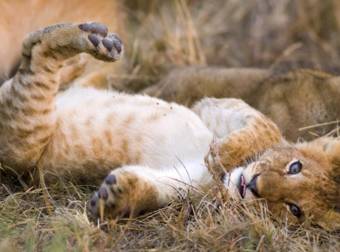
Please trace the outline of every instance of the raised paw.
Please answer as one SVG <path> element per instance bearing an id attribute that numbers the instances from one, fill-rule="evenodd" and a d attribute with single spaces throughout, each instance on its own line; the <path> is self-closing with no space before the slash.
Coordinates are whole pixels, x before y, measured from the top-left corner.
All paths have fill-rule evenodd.
<path id="1" fill-rule="evenodd" d="M 157 193 L 155 188 L 149 181 L 142 178 L 133 172 L 125 171 L 112 171 L 105 179 L 98 191 L 95 192 L 89 202 L 89 207 L 92 214 L 95 218 L 100 218 L 101 222 L 105 218 L 128 217 L 132 217 L 137 215 L 144 211 L 155 209 L 157 208 Z"/>
<path id="2" fill-rule="evenodd" d="M 88 39 L 94 47 L 98 54 L 101 55 L 108 56 L 114 60 L 119 59 L 123 49 L 123 45 L 121 40 L 117 35 L 112 33 L 108 33 L 108 30 L 106 26 L 102 24 L 93 22 L 94 23 L 85 23 L 78 25 L 79 29 L 90 34 L 86 35 Z"/>
<path id="3" fill-rule="evenodd" d="M 41 54 L 45 57 L 50 57 L 60 59 L 65 59 L 83 52 L 88 53 L 99 59 L 107 61 L 115 61 L 119 59 L 123 51 L 123 44 L 119 37 L 113 33 L 109 33 L 107 27 L 103 24 L 94 22 L 84 23 L 78 25 L 72 24 L 59 24 L 47 27 L 31 34 L 24 42 L 23 49 L 23 55 L 30 58 L 33 54 L 33 50 L 36 46 L 40 49 L 35 50 L 36 52 Z"/>

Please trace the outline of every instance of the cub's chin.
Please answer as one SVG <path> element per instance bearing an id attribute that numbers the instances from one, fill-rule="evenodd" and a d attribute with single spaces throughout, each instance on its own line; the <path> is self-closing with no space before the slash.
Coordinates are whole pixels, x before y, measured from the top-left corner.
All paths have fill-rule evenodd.
<path id="1" fill-rule="evenodd" d="M 245 167 L 237 167 L 229 173 L 225 173 L 222 180 L 225 187 L 228 193 L 233 199 L 238 200 L 252 199 L 256 198 L 256 197 L 249 186 L 249 184 L 253 176 L 249 174 L 247 174 L 246 169 Z"/>

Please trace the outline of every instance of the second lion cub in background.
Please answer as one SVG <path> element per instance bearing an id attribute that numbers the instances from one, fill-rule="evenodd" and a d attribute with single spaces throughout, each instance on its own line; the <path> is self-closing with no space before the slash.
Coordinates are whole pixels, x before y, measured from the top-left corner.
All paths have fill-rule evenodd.
<path id="1" fill-rule="evenodd" d="M 243 100 L 266 115 L 276 123 L 282 131 L 284 136 L 290 140 L 295 141 L 300 137 L 309 140 L 315 138 L 315 136 L 322 136 L 329 132 L 337 126 L 337 122 L 340 118 L 340 77 L 315 70 L 302 69 L 290 71 L 282 74 L 274 73 L 270 70 L 250 68 L 229 68 L 203 67 L 184 67 L 171 72 L 158 83 L 145 90 L 146 93 L 152 96 L 190 106 L 204 97 L 229 98 L 238 98 Z M 321 127 L 309 128 L 312 130 L 298 130 L 301 128 L 321 124 L 326 124 Z"/>

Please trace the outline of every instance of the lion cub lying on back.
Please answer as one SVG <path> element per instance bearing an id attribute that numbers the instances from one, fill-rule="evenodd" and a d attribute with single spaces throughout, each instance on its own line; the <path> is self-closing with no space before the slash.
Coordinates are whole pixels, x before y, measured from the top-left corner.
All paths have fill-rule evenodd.
<path id="1" fill-rule="evenodd" d="M 191 110 L 179 105 L 140 95 L 135 96 L 86 88 L 74 88 L 58 93 L 59 86 L 58 73 L 64 60 L 84 51 L 103 61 L 115 61 L 120 57 L 123 47 L 121 41 L 115 34 L 109 33 L 104 25 L 96 23 L 85 23 L 78 25 L 66 24 L 54 25 L 30 34 L 23 44 L 21 65 L 14 78 L 4 83 L 0 90 L 0 157 L 2 162 L 20 173 L 33 172 L 37 168 L 43 172 L 47 183 L 63 176 L 75 180 L 104 181 L 90 201 L 90 208 L 95 215 L 99 215 L 100 201 L 105 205 L 105 216 L 118 216 L 126 214 L 135 215 L 142 211 L 157 209 L 167 204 L 178 195 L 177 191 L 216 183 L 211 174 L 218 174 L 221 165 L 231 174 L 223 177 L 230 195 L 240 198 L 260 197 L 266 199 L 273 214 L 279 217 L 286 215 L 299 222 L 307 219 L 328 229 L 338 228 L 340 223 L 339 206 L 339 167 L 340 139 L 328 138 L 309 143 L 292 145 L 284 140 L 275 124 L 263 115 L 240 100 L 234 99 L 204 99 Z M 249 164 L 243 163 L 255 154 L 260 157 Z"/>

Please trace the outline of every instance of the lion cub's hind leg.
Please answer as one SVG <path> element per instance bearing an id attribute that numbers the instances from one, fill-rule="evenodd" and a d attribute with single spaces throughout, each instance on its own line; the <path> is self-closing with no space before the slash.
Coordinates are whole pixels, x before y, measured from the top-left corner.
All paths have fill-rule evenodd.
<path id="1" fill-rule="evenodd" d="M 63 64 L 64 60 L 83 52 L 88 53 L 99 59 L 107 61 L 114 61 L 119 58 L 122 50 L 122 45 L 119 38 L 114 34 L 108 33 L 106 26 L 96 23 L 85 23 L 80 25 L 66 24 L 61 24 L 48 27 L 30 34 L 24 41 L 22 51 L 22 60 L 19 69 L 13 79 L 6 82 L 0 89 L 0 160 L 5 164 L 17 169 L 26 169 L 24 168 L 35 166 L 55 129 L 57 119 L 55 111 L 55 97 L 59 89 L 59 77 L 58 73 Z"/>

